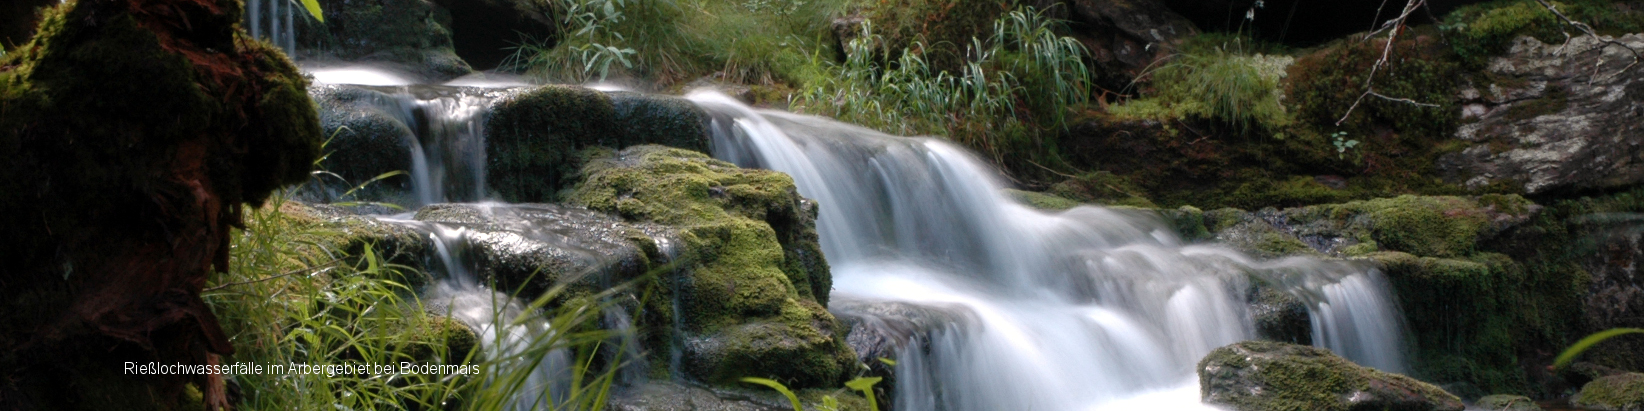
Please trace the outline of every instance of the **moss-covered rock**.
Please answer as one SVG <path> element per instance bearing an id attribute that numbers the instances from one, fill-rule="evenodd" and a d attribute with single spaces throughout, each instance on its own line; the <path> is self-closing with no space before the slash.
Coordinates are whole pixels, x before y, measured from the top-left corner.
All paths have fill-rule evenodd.
<path id="1" fill-rule="evenodd" d="M 1158 206 L 1144 196 L 1145 192 L 1126 179 L 1104 171 L 1098 171 L 1067 179 L 1052 186 L 1046 193 L 1078 201 L 1110 205 L 1146 208 L 1157 208 Z"/>
<path id="2" fill-rule="evenodd" d="M 841 383 L 856 361 L 844 340 L 844 329 L 824 307 L 832 282 L 814 230 L 815 205 L 797 194 L 793 181 L 784 174 L 762 170 L 745 170 L 696 152 L 649 145 L 634 147 L 590 161 L 581 171 L 585 178 L 568 197 L 571 202 L 633 221 L 661 223 L 679 229 L 683 260 L 691 262 L 689 269 L 667 281 L 682 322 L 686 372 L 711 382 L 726 383 L 748 376 L 773 378 L 796 387 L 833 387 Z"/>
<path id="3" fill-rule="evenodd" d="M 1541 411 L 1543 408 L 1531 399 L 1520 395 L 1500 394 L 1486 396 L 1478 399 L 1473 405 L 1477 408 L 1488 410 L 1511 411 Z"/>
<path id="4" fill-rule="evenodd" d="M 1238 411 L 1443 410 L 1459 411 L 1465 408 L 1458 398 L 1432 385 L 1401 375 L 1387 373 L 1356 365 L 1324 349 L 1306 346 L 1266 341 L 1246 341 L 1215 349 L 1198 364 L 1201 391 L 1205 403 L 1228 406 Z"/>
<path id="5" fill-rule="evenodd" d="M 1583 386 L 1575 404 L 1600 410 L 1623 411 L 1631 411 L 1644 410 L 1644 374 L 1638 373 L 1628 373 L 1597 378 Z"/>
<path id="6" fill-rule="evenodd" d="M 503 199 L 512 202 L 546 202 L 558 199 L 561 190 L 571 188 L 586 160 L 597 153 L 587 150 L 597 148 L 620 149 L 639 144 L 660 144 L 691 150 L 708 151 L 707 114 L 693 104 L 678 98 L 619 93 L 609 95 L 594 90 L 571 86 L 545 86 L 504 98 L 496 103 L 486 125 L 489 134 L 487 144 L 487 182 Z"/>
<path id="7" fill-rule="evenodd" d="M 206 403 L 223 403 L 221 381 L 199 376 L 132 376 L 119 373 L 123 361 L 203 364 L 235 350 L 199 293 L 214 271 L 228 270 L 229 242 L 246 203 L 260 204 L 282 185 L 306 180 L 322 141 L 313 104 L 306 93 L 307 81 L 281 52 L 245 37 L 238 29 L 242 3 L 230 0 L 115 1 L 86 0 L 59 4 L 43 14 L 36 37 L 0 58 L 0 158 L 0 226 L 7 227 L 0 240 L 8 266 L 0 297 L 0 387 L 9 407 L 29 409 L 174 409 L 188 383 L 205 388 Z"/>

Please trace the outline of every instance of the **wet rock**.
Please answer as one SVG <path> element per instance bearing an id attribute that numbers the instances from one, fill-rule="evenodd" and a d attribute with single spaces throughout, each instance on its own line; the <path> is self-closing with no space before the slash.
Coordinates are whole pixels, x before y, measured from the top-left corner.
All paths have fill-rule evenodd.
<path id="1" fill-rule="evenodd" d="M 1406 196 L 1284 209 L 1267 209 L 1251 212 L 1229 208 L 1204 212 L 1204 229 L 1214 234 L 1219 241 L 1257 256 L 1268 257 L 1321 253 L 1341 257 L 1361 256 L 1379 250 L 1403 251 L 1422 256 L 1452 257 L 1470 254 L 1483 243 L 1527 221 L 1541 207 L 1515 195 L 1490 195 L 1475 197 Z"/>
<path id="2" fill-rule="evenodd" d="M 471 72 L 472 68 L 455 53 L 451 36 L 452 15 L 444 8 L 428 0 L 385 0 L 356 4 L 343 0 L 320 0 L 320 8 L 325 11 L 326 22 L 322 23 L 306 18 L 298 19 L 296 34 L 301 57 L 310 58 L 333 58 L 354 61 L 376 61 L 402 64 L 423 76 L 438 80 L 454 78 Z"/>
<path id="3" fill-rule="evenodd" d="M 328 187 L 335 197 L 377 176 L 394 171 L 410 171 L 412 164 L 412 149 L 417 137 L 411 126 L 403 118 L 407 113 L 398 113 L 388 109 L 399 105 L 394 96 L 369 88 L 338 85 L 316 85 L 310 88 L 310 94 L 319 106 L 322 129 L 331 134 L 326 148 L 330 153 L 320 167 L 339 176 L 343 180 L 320 178 L 316 187 Z M 388 199 L 412 190 L 410 178 L 405 175 L 374 182 L 360 198 Z"/>
<path id="4" fill-rule="evenodd" d="M 1644 70 L 1621 70 L 1634 61 L 1630 51 L 1600 41 L 1611 40 L 1644 50 L 1644 35 L 1634 34 L 1617 38 L 1582 36 L 1572 38 L 1568 44 L 1544 44 L 1530 36 L 1516 39 L 1507 55 L 1490 60 L 1486 76 L 1497 80 L 1489 84 L 1469 84 L 1460 89 L 1466 123 L 1457 130 L 1455 137 L 1468 145 L 1463 150 L 1440 157 L 1437 168 L 1447 181 L 1473 188 L 1504 186 L 1532 194 L 1566 191 L 1619 188 L 1644 182 L 1644 127 L 1638 120 L 1644 113 Z"/>
<path id="5" fill-rule="evenodd" d="M 1309 311 L 1306 304 L 1300 299 L 1292 295 L 1268 286 L 1256 285 L 1249 289 L 1247 298 L 1258 336 L 1267 340 L 1305 345 L 1312 345 L 1312 326 Z"/>
<path id="6" fill-rule="evenodd" d="M 847 343 L 857 355 L 858 362 L 867 367 L 868 375 L 884 378 L 876 387 L 881 398 L 894 398 L 897 376 L 893 367 L 881 360 L 899 361 L 908 350 L 919 350 L 915 356 L 928 349 L 925 345 L 930 341 L 932 333 L 975 323 L 974 313 L 962 306 L 952 305 L 923 305 L 905 302 L 847 299 L 836 299 L 829 310 L 849 329 Z"/>
<path id="7" fill-rule="evenodd" d="M 1595 214 L 1580 217 L 1581 226 L 1595 231 L 1583 239 L 1580 257 L 1580 265 L 1592 279 L 1581 302 L 1586 319 L 1592 332 L 1615 328 L 1644 328 L 1644 229 L 1643 216 L 1636 214 Z M 1616 338 L 1596 346 L 1583 356 L 1589 360 L 1635 371 L 1644 370 L 1644 358 L 1637 354 L 1644 351 L 1644 338 Z"/>
<path id="8" fill-rule="evenodd" d="M 648 381 L 633 387 L 625 387 L 618 390 L 611 396 L 607 410 L 618 411 L 787 411 L 792 409 L 785 398 L 777 398 L 773 394 L 745 391 L 717 390 L 701 387 L 690 386 L 674 382 L 658 381 Z"/>
<path id="9" fill-rule="evenodd" d="M 1638 373 L 1626 373 L 1597 378 L 1583 386 L 1580 393 L 1574 400 L 1575 404 L 1593 409 L 1612 411 L 1633 411 L 1644 410 L 1644 374 Z"/>
<path id="10" fill-rule="evenodd" d="M 1541 411 L 1542 407 L 1526 396 L 1502 394 L 1484 396 L 1473 403 L 1476 408 L 1487 410 L 1514 411 Z"/>
<path id="11" fill-rule="evenodd" d="M 627 223 L 611 216 L 578 207 L 549 204 L 437 204 L 420 208 L 413 219 L 447 227 L 466 229 L 469 249 L 452 251 L 462 253 L 482 284 L 496 283 L 496 289 L 521 290 L 528 296 L 539 295 L 556 285 L 572 285 L 578 289 L 598 292 L 620 282 L 640 277 L 653 267 L 668 262 L 667 250 L 674 241 L 672 230 L 652 224 Z"/>
<path id="12" fill-rule="evenodd" d="M 1437 410 L 1460 411 L 1465 408 L 1458 398 L 1432 385 L 1401 375 L 1387 373 L 1356 365 L 1324 349 L 1291 344 L 1263 341 L 1247 341 L 1218 348 L 1205 357 L 1197 366 L 1203 400 L 1209 404 L 1225 406 L 1241 411 L 1295 409 L 1318 410 Z"/>
<path id="13" fill-rule="evenodd" d="M 729 383 L 746 376 L 773 378 L 795 387 L 837 387 L 854 367 L 855 356 L 845 342 L 845 328 L 824 308 L 832 282 L 815 233 L 816 205 L 799 196 L 789 176 L 766 170 L 742 169 L 696 152 L 645 145 L 590 160 L 581 172 L 585 178 L 568 197 L 572 203 L 619 216 L 627 221 L 663 224 L 679 230 L 681 259 L 690 265 L 673 278 L 668 293 L 680 317 L 683 363 L 686 373 L 712 383 Z M 709 195 L 713 187 L 724 187 L 720 196 Z"/>

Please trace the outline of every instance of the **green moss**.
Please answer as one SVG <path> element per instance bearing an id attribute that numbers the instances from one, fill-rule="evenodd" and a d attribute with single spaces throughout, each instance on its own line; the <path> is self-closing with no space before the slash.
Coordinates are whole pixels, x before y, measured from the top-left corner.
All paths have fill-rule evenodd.
<path id="1" fill-rule="evenodd" d="M 1475 249 L 1476 241 L 1488 223 L 1485 215 L 1477 209 L 1476 203 L 1458 197 L 1430 197 L 1403 196 L 1393 199 L 1380 199 L 1367 201 L 1364 206 L 1375 209 L 1367 215 L 1372 221 L 1372 236 L 1383 249 L 1409 252 L 1418 255 L 1442 257 L 1452 257 L 1470 254 Z"/>
<path id="2" fill-rule="evenodd" d="M 1117 206 L 1127 206 L 1141 208 L 1159 208 L 1153 202 L 1144 196 L 1146 192 L 1128 179 L 1105 171 L 1098 171 L 1067 179 L 1052 186 L 1046 193 L 1078 201 Z"/>
<path id="3" fill-rule="evenodd" d="M 684 259 L 691 264 L 676 281 L 678 286 L 661 285 L 657 292 L 672 294 L 672 299 L 646 303 L 660 308 L 676 304 L 684 324 L 687 342 L 685 365 L 689 373 L 713 383 L 729 383 L 746 376 L 773 378 L 796 387 L 830 387 L 841 383 L 856 359 L 843 341 L 843 327 L 823 308 L 831 282 L 814 229 L 815 207 L 798 195 L 791 177 L 772 171 L 742 169 L 696 152 L 656 146 L 638 146 L 588 162 L 581 172 L 586 178 L 568 196 L 571 202 L 636 221 L 648 221 L 679 227 Z"/>
<path id="4" fill-rule="evenodd" d="M 1081 205 L 1080 202 L 1066 198 L 1051 194 L 1036 192 L 1010 189 L 1006 189 L 1004 193 L 1019 202 L 1042 210 L 1053 211 L 1057 211 L 1069 209 Z"/>
<path id="5" fill-rule="evenodd" d="M 1322 348 L 1267 341 L 1246 341 L 1215 349 L 1198 364 L 1201 390 L 1207 403 L 1232 406 L 1237 411 L 1300 411 L 1304 410 L 1341 411 L 1352 409 L 1380 409 L 1385 406 L 1411 406 L 1461 410 L 1461 403 L 1457 398 L 1431 385 L 1400 375 L 1387 373 L 1356 365 Z M 1420 397 L 1421 405 L 1400 402 L 1393 397 Z"/>
<path id="6" fill-rule="evenodd" d="M 1504 55 L 1513 40 L 1521 36 L 1533 37 L 1544 43 L 1555 44 L 1564 42 L 1564 32 L 1578 33 L 1577 29 L 1564 26 L 1558 18 L 1534 0 L 1498 0 L 1459 7 L 1444 18 L 1441 27 L 1450 34 L 1452 47 L 1469 67 L 1482 68 L 1490 57 Z M 1552 3 L 1573 20 L 1588 24 L 1602 35 L 1617 35 L 1644 31 L 1644 10 L 1626 6 L 1622 3 L 1602 0 L 1569 0 Z"/>
<path id="7" fill-rule="evenodd" d="M 1626 373 L 1598 378 L 1584 385 L 1576 402 L 1579 405 L 1609 410 L 1633 410 L 1644 409 L 1644 374 L 1638 373 Z"/>
<path id="8" fill-rule="evenodd" d="M 487 184 L 509 202 L 546 202 L 560 199 L 560 191 L 571 188 L 587 159 L 602 156 L 612 149 L 620 149 L 639 144 L 661 144 L 692 150 L 707 151 L 706 115 L 700 108 L 677 98 L 644 96 L 625 93 L 610 95 L 582 87 L 553 85 L 545 86 L 504 99 L 497 103 L 487 123 Z"/>

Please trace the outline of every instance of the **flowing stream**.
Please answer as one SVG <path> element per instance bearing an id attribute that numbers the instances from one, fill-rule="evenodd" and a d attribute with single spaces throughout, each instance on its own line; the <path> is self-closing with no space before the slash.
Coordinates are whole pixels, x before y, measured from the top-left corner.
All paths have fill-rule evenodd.
<path id="1" fill-rule="evenodd" d="M 1186 245 L 1160 221 L 1143 214 L 1096 207 L 1080 207 L 1057 213 L 1035 210 L 1009 199 L 992 169 L 962 149 L 937 139 L 896 137 L 821 118 L 752 109 L 718 92 L 697 92 L 687 96 L 713 114 L 713 155 L 742 166 L 773 169 L 793 175 L 800 192 L 821 204 L 818 231 L 835 278 L 835 298 L 913 303 L 959 312 L 958 320 L 901 349 L 896 367 L 898 410 L 1062 410 L 1200 407 L 1194 366 L 1201 357 L 1218 346 L 1256 337 L 1244 296 L 1250 274 L 1284 286 L 1311 303 L 1315 341 L 1356 362 L 1394 372 L 1404 372 L 1400 318 L 1380 274 L 1351 264 L 1298 258 L 1262 262 L 1214 245 Z"/>
<path id="2" fill-rule="evenodd" d="M 822 118 L 752 109 L 718 92 L 699 91 L 686 96 L 711 114 L 713 156 L 742 166 L 777 170 L 792 175 L 801 193 L 819 203 L 818 232 L 834 278 L 834 301 L 906 303 L 949 313 L 953 320 L 923 332 L 897 352 L 895 406 L 899 410 L 1000 410 L 1201 409 L 1194 365 L 1215 347 L 1257 337 L 1246 295 L 1253 277 L 1304 300 L 1310 308 L 1314 342 L 1358 363 L 1393 372 L 1405 372 L 1402 318 L 1380 273 L 1356 263 L 1300 258 L 1261 261 L 1215 244 L 1186 244 L 1156 216 L 1147 212 L 1088 206 L 1060 212 L 1039 211 L 1011 200 L 994 170 L 961 148 L 937 139 L 898 137 Z M 421 99 L 407 97 L 381 103 L 424 125 L 413 150 L 416 202 L 476 201 L 484 198 L 483 119 L 486 102 L 452 97 Z M 440 247 L 447 279 L 428 291 L 425 299 L 448 301 L 459 319 L 481 328 L 518 306 L 479 285 L 461 264 L 462 231 L 428 224 Z M 501 332 L 480 332 L 491 355 L 501 355 L 548 329 L 527 325 Z M 549 360 L 536 384 L 550 388 L 565 365 Z"/>

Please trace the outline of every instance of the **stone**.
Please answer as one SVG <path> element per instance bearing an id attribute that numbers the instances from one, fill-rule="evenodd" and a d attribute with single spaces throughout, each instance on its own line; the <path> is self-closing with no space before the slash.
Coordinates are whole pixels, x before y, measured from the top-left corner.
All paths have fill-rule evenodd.
<path id="1" fill-rule="evenodd" d="M 1455 138 L 1465 144 L 1463 149 L 1440 157 L 1436 165 L 1441 176 L 1448 182 L 1473 189 L 1500 186 L 1530 194 L 1612 189 L 1644 183 L 1644 125 L 1637 120 L 1644 112 L 1644 70 L 1622 70 L 1634 61 L 1631 52 L 1605 42 L 1614 41 L 1644 51 L 1644 35 L 1634 34 L 1618 37 L 1577 36 L 1566 44 L 1545 44 L 1529 36 L 1516 39 L 1507 55 L 1491 59 L 1484 77 L 1498 79 L 1490 84 L 1465 84 L 1461 89 L 1465 123 L 1456 131 Z"/>
<path id="2" fill-rule="evenodd" d="M 1598 410 L 1613 411 L 1635 411 L 1644 410 L 1644 373 L 1626 373 L 1597 378 L 1583 386 L 1574 403 L 1578 405 Z"/>
<path id="3" fill-rule="evenodd" d="M 1474 403 L 1475 407 L 1480 409 L 1494 411 L 1540 411 L 1544 409 L 1528 397 L 1518 395 L 1498 394 L 1485 396 L 1481 398 Z"/>
<path id="4" fill-rule="evenodd" d="M 1239 411 L 1306 410 L 1330 411 L 1345 410 L 1435 410 L 1460 411 L 1464 409 L 1460 399 L 1432 385 L 1402 375 L 1387 373 L 1356 365 L 1324 349 L 1307 346 L 1267 341 L 1246 341 L 1218 348 L 1205 357 L 1197 366 L 1203 401 L 1208 404 L 1226 406 Z"/>
<path id="5" fill-rule="evenodd" d="M 1172 50 L 1188 38 L 1198 34 L 1199 30 L 1193 23 L 1165 6 L 1163 2 L 1156 0 L 1063 0 L 1071 10 L 1068 17 L 1077 38 L 1089 49 L 1096 70 L 1107 74 L 1103 76 L 1129 81 L 1171 54 Z"/>
<path id="6" fill-rule="evenodd" d="M 796 387 L 837 387 L 855 367 L 856 356 L 845 342 L 846 329 L 825 309 L 832 279 L 821 253 L 815 229 L 816 205 L 798 194 L 791 177 L 774 171 L 743 169 L 697 152 L 652 145 L 641 145 L 591 158 L 580 172 L 583 179 L 567 197 L 570 203 L 622 217 L 627 222 L 660 224 L 679 230 L 680 261 L 688 266 L 667 279 L 667 296 L 679 318 L 684 372 L 709 383 L 729 384 L 745 376 L 775 379 Z"/>

